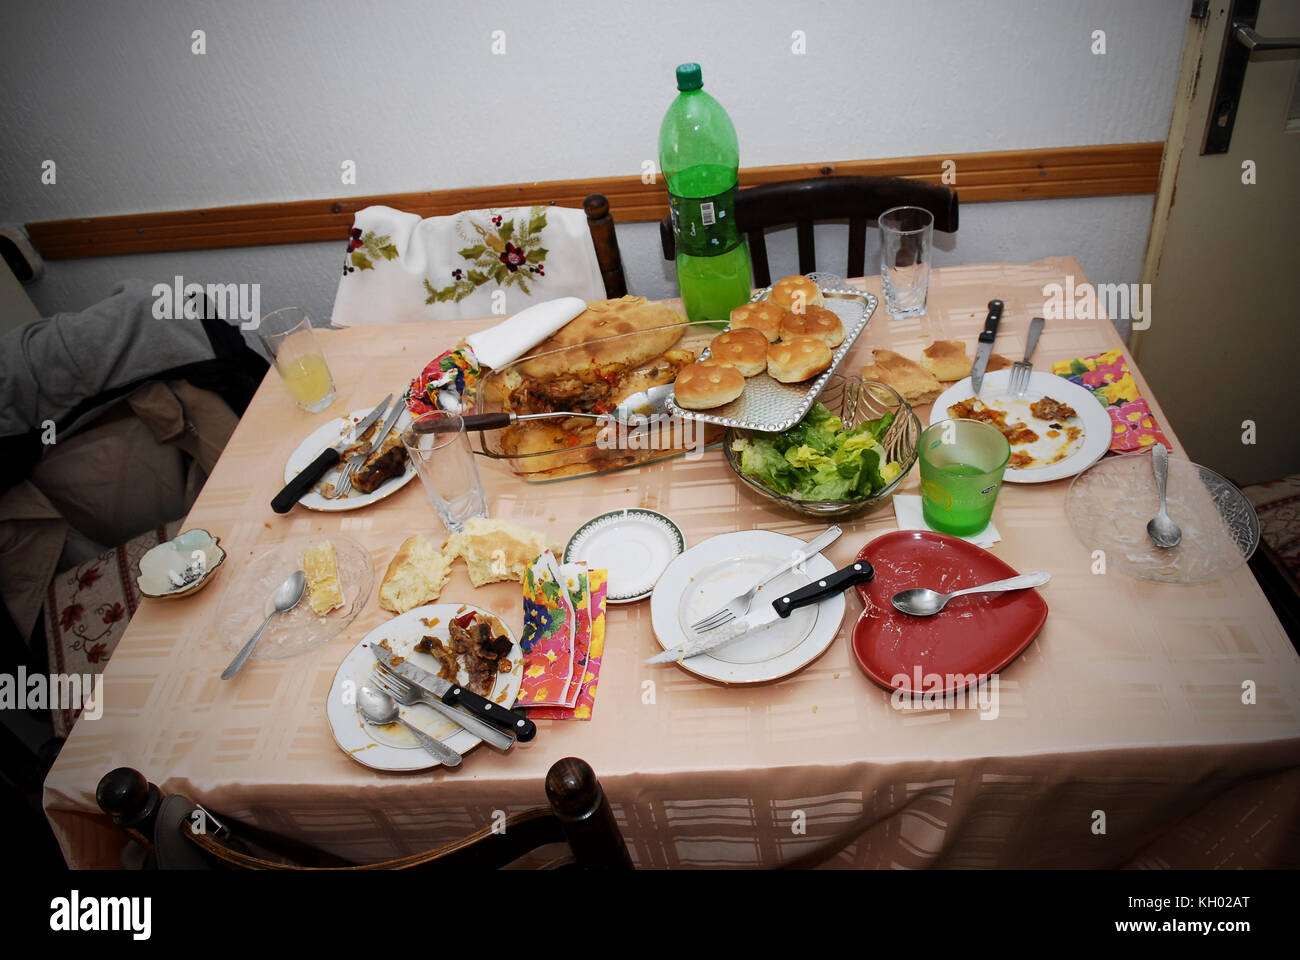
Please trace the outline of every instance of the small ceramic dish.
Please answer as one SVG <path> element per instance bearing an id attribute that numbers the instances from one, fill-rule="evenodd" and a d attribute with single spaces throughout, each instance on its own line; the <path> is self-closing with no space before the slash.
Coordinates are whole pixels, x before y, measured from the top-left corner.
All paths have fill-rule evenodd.
<path id="1" fill-rule="evenodd" d="M 219 539 L 204 529 L 194 529 L 182 533 L 171 540 L 161 543 L 147 551 L 140 559 L 137 586 L 145 597 L 156 599 L 172 599 L 191 595 L 207 584 L 227 555 L 219 544 Z"/>

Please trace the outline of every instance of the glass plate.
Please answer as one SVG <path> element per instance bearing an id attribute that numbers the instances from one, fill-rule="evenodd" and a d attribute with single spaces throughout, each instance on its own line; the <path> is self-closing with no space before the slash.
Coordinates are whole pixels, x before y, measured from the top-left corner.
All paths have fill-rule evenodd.
<path id="1" fill-rule="evenodd" d="M 296 570 L 301 569 L 301 557 L 305 551 L 328 539 L 335 545 L 339 574 L 345 605 L 322 616 L 315 615 L 306 594 L 292 610 L 271 619 L 250 660 L 282 660 L 306 652 L 331 640 L 350 625 L 365 606 L 374 585 L 374 566 L 369 553 L 356 541 L 345 536 L 320 534 L 286 541 L 245 558 L 232 551 L 228 559 L 239 570 L 229 581 L 219 606 L 215 630 L 216 641 L 235 652 L 242 648 L 273 607 L 272 598 L 277 587 Z"/>
<path id="2" fill-rule="evenodd" d="M 1150 453 L 1142 452 L 1102 460 L 1074 478 L 1066 497 L 1066 512 L 1075 534 L 1091 550 L 1104 550 L 1106 566 L 1138 578 L 1168 583 L 1199 583 L 1220 579 L 1244 564 L 1258 545 L 1260 529 L 1255 510 L 1240 490 L 1215 472 L 1186 460 L 1170 457 L 1167 496 L 1168 515 L 1183 529 L 1180 545 L 1167 549 L 1156 547 L 1147 534 L 1146 523 L 1156 514 L 1159 505 Z"/>

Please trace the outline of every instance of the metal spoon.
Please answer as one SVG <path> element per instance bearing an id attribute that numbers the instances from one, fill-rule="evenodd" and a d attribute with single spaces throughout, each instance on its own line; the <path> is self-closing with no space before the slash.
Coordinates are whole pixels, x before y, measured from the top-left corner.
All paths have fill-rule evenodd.
<path id="1" fill-rule="evenodd" d="M 1171 548 L 1180 544 L 1182 532 L 1180 527 L 1168 515 L 1166 505 L 1166 495 L 1168 475 L 1168 451 L 1163 443 L 1157 443 L 1152 450 L 1153 467 L 1160 500 L 1159 512 L 1147 524 L 1148 535 L 1157 546 L 1163 548 Z"/>
<path id="2" fill-rule="evenodd" d="M 503 428 L 515 422 L 538 419 L 578 417 L 597 420 L 610 420 L 630 426 L 638 426 L 644 418 L 649 419 L 666 416 L 666 402 L 673 389 L 673 384 L 662 384 L 634 394 L 623 400 L 614 410 L 604 414 L 564 411 L 530 414 L 517 414 L 506 412 L 468 415 L 463 417 L 464 429 L 481 431 Z M 421 433 L 446 432 L 456 427 L 456 422 L 443 419 L 433 419 L 423 423 L 416 421 L 415 431 Z"/>
<path id="3" fill-rule="evenodd" d="M 397 702 L 385 693 L 368 685 L 362 685 L 358 694 L 358 705 L 368 722 L 375 725 L 385 725 L 396 722 L 414 735 L 422 747 L 448 767 L 456 767 L 463 761 L 460 754 L 402 719 Z"/>
<path id="4" fill-rule="evenodd" d="M 914 588 L 898 592 L 892 598 L 892 605 L 901 612 L 914 616 L 928 616 L 938 613 L 952 599 L 963 595 L 1024 589 L 1043 585 L 1051 579 L 1050 572 L 1040 571 L 960 590 L 945 594 L 925 588 Z"/>
<path id="5" fill-rule="evenodd" d="M 296 571 L 278 587 L 273 597 L 274 608 L 251 638 L 237 654 L 221 675 L 221 680 L 229 679 L 239 672 L 252 653 L 271 618 L 277 614 L 286 612 L 294 607 L 302 597 L 306 583 L 306 576 L 303 570 Z"/>

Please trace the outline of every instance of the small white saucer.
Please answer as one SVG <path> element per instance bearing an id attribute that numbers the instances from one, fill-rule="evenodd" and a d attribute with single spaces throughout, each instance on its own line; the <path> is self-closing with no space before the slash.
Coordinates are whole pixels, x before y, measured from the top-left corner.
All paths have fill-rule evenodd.
<path id="1" fill-rule="evenodd" d="M 589 567 L 608 570 L 608 603 L 633 602 L 649 596 L 668 564 L 685 550 L 684 536 L 675 523 L 665 515 L 643 508 L 627 508 L 599 515 L 584 523 L 567 542 L 563 557 L 564 562 L 586 561 Z"/>

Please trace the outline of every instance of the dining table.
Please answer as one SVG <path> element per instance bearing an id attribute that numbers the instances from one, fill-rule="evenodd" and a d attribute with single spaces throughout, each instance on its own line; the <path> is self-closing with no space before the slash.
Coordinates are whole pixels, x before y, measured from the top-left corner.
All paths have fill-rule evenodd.
<path id="1" fill-rule="evenodd" d="M 1300 866 L 1300 658 L 1246 564 L 1216 581 L 1192 585 L 1148 582 L 1099 565 L 1071 528 L 1064 505 L 1071 480 L 1002 486 L 993 519 L 1002 538 L 989 551 L 1017 571 L 1047 570 L 1047 621 L 1020 655 L 1000 671 L 999 711 L 902 709 L 858 667 L 850 636 L 863 604 L 852 590 L 836 637 L 820 657 L 779 682 L 727 686 L 645 658 L 659 652 L 648 601 L 608 605 L 604 660 L 591 719 L 539 720 L 536 738 L 503 753 L 481 745 L 458 768 L 387 774 L 361 765 L 336 745 L 326 715 L 326 699 L 343 656 L 390 616 L 372 594 L 350 627 L 329 642 L 288 660 L 252 660 L 231 682 L 219 679 L 236 646 L 217 613 L 240 565 L 291 537 L 345 535 L 363 544 L 380 574 L 404 539 L 418 532 L 440 544 L 447 535 L 418 480 L 364 510 L 272 512 L 289 454 L 323 422 L 402 390 L 430 359 L 501 317 L 318 331 L 338 395 L 323 414 L 302 412 L 276 375 L 265 378 L 184 522 L 218 536 L 229 557 L 207 587 L 184 599 L 143 601 L 105 669 L 102 715 L 77 722 L 44 784 L 44 809 L 71 867 L 119 867 L 127 837 L 96 805 L 96 784 L 110 769 L 132 766 L 167 793 L 180 792 L 233 824 L 248 823 L 360 863 L 423 851 L 490 825 L 501 815 L 545 805 L 544 777 L 556 759 L 577 756 L 593 766 L 637 868 L 1212 867 Z M 538 530 L 558 552 L 586 520 L 608 511 L 641 506 L 670 516 L 692 547 L 715 535 L 761 528 L 810 540 L 826 524 L 785 510 L 739 483 L 716 444 L 702 454 L 552 483 L 526 483 L 505 461 L 477 457 L 490 515 Z M 1088 282 L 1079 262 L 1067 255 L 1031 262 L 952 266 L 933 270 L 925 314 L 896 320 L 885 311 L 879 276 L 850 280 L 881 302 L 839 371 L 854 376 L 878 347 L 916 358 L 933 339 L 955 339 L 974 348 L 990 299 L 1006 304 L 994 350 L 1019 360 L 1030 317 L 1043 315 L 1047 285 Z M 1177 459 L 1186 453 L 1109 317 L 1097 315 L 1050 317 L 1042 331 L 1034 366 L 1120 349 Z M 439 600 L 490 609 L 518 634 L 523 622 L 520 584 L 502 581 L 475 589 L 458 563 Z M 898 523 L 888 501 L 866 515 L 838 521 L 845 532 L 824 554 L 839 568 Z M 915 468 L 896 492 L 919 493 Z"/>

